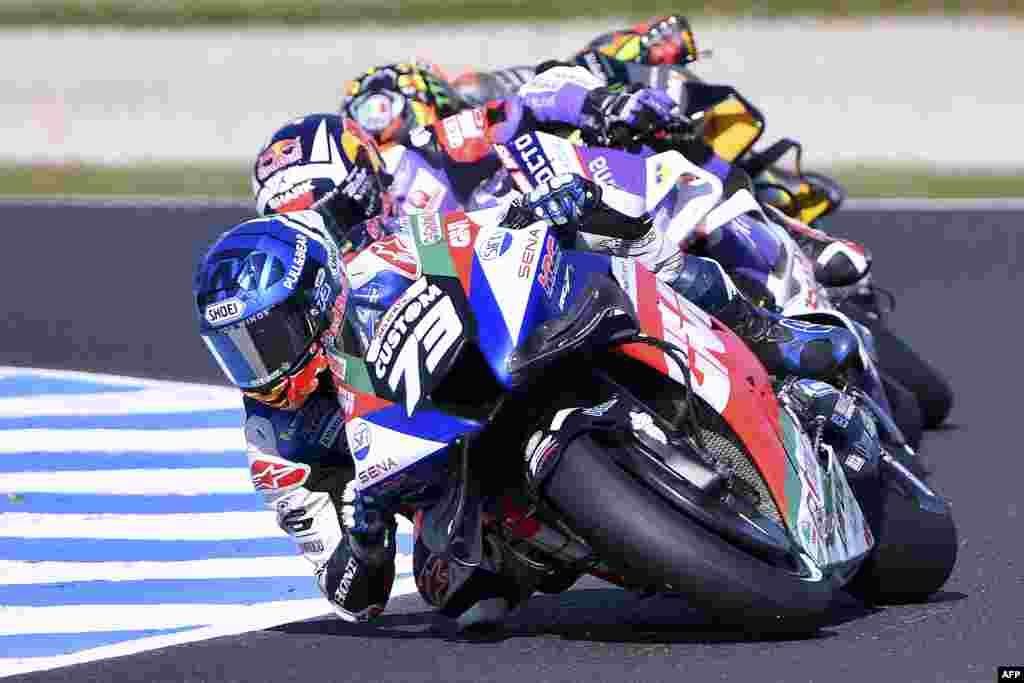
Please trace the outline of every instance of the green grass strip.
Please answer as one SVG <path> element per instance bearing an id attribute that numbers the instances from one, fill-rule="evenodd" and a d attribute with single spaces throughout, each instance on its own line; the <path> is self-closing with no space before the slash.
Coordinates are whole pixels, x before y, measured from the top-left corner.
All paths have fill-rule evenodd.
<path id="1" fill-rule="evenodd" d="M 767 17 L 806 16 L 850 17 L 884 15 L 1001 15 L 1024 16 L 1024 4 L 1019 0 L 972 0 L 966 3 L 943 0 L 847 0 L 843 2 L 822 3 L 818 0 L 719 0 L 691 5 L 681 8 L 660 0 L 635 0 L 627 4 L 618 0 L 565 0 L 556 4 L 546 0 L 425 0 L 358 0 L 354 2 L 323 0 L 4 0 L 0 5 L 0 26 L 53 25 L 105 25 L 151 27 L 188 27 L 248 23 L 277 24 L 353 24 L 371 22 L 405 25 L 429 22 L 464 22 L 514 20 L 552 20 L 614 16 L 645 17 L 681 9 L 691 16 L 744 16 Z"/>
<path id="2" fill-rule="evenodd" d="M 247 199 L 251 197 L 247 165 L 243 163 L 209 163 L 175 164 L 167 163 L 120 166 L 81 165 L 0 165 L 0 196 L 122 195 L 135 196 L 206 197 Z M 1024 197 L 1024 171 L 971 169 L 955 172 L 940 172 L 930 167 L 913 164 L 840 166 L 823 170 L 839 180 L 853 197 L 924 197 L 947 198 Z"/>

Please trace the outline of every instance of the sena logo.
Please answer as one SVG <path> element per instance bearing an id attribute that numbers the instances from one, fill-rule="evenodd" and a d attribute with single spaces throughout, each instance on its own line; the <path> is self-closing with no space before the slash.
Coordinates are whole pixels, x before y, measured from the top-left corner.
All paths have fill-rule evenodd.
<path id="1" fill-rule="evenodd" d="M 540 245 L 540 241 L 541 229 L 535 229 L 530 231 L 523 251 L 520 260 L 518 271 L 518 276 L 525 279 L 530 277 L 532 273 L 532 267 L 537 257 L 537 252 Z"/>
<path id="2" fill-rule="evenodd" d="M 388 458 L 382 461 L 374 463 L 358 473 L 358 479 L 361 485 L 367 485 L 398 469 L 398 464 L 396 460 L 392 458 Z"/>
<path id="3" fill-rule="evenodd" d="M 464 328 L 452 301 L 439 287 L 422 278 L 414 283 L 396 306 L 404 306 L 398 314 L 394 315 L 371 342 L 366 358 L 373 368 L 377 379 L 382 380 L 386 377 L 391 391 L 397 392 L 399 385 L 404 385 L 406 411 L 410 416 L 422 397 L 421 366 L 431 375 L 448 352 L 461 339 Z"/>
<path id="4" fill-rule="evenodd" d="M 297 464 L 278 463 L 261 459 L 256 459 L 251 462 L 250 470 L 253 483 L 256 490 L 271 490 L 288 488 L 302 484 L 306 479 L 310 471 L 308 467 Z"/>
<path id="5" fill-rule="evenodd" d="M 206 321 L 212 325 L 221 325 L 240 319 L 244 313 L 245 307 L 244 302 L 236 298 L 231 298 L 206 307 L 204 314 Z"/>

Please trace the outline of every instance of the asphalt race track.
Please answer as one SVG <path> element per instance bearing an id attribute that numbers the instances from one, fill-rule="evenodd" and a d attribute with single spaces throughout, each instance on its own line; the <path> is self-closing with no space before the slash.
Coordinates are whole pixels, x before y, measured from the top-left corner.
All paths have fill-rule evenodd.
<path id="1" fill-rule="evenodd" d="M 937 471 L 930 482 L 954 502 L 961 542 L 958 567 L 945 588 L 928 603 L 869 610 L 848 597 L 836 604 L 830 622 L 814 636 L 766 639 L 715 630 L 677 598 L 640 599 L 596 581 L 584 581 L 565 595 L 537 597 L 497 637 L 461 641 L 413 595 L 392 600 L 388 613 L 370 625 L 353 626 L 328 618 L 19 677 L 10 680 L 67 681 L 549 681 L 994 681 L 997 666 L 1024 664 L 1018 640 L 1024 629 L 1024 555 L 1021 532 L 1024 468 L 1018 431 L 1024 374 L 1020 371 L 1023 211 L 851 211 L 834 220 L 834 232 L 867 242 L 875 254 L 877 280 L 898 297 L 892 326 L 948 375 L 958 395 L 949 426 L 926 436 L 924 450 Z M 0 271 L 5 313 L 0 364 L 92 370 L 164 378 L 223 382 L 194 332 L 188 297 L 192 264 L 206 243 L 244 214 L 238 210 L 19 207 L 8 204 L 0 208 L 5 229 L 4 266 Z"/>

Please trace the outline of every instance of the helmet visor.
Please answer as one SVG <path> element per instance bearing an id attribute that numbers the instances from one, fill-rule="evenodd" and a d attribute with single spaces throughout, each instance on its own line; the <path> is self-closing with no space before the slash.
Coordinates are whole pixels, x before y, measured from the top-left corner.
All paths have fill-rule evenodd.
<path id="1" fill-rule="evenodd" d="M 301 363 L 316 338 L 317 332 L 314 322 L 299 303 L 289 300 L 251 318 L 219 329 L 208 330 L 201 335 L 210 351 L 230 381 L 242 389 L 256 389 L 267 385 L 279 379 Z"/>
<path id="2" fill-rule="evenodd" d="M 352 98 L 347 105 L 347 110 L 350 116 L 358 122 L 362 128 L 372 135 L 383 141 L 390 137 L 402 123 L 406 102 L 404 96 L 398 93 L 384 90 L 374 90 L 359 94 Z"/>

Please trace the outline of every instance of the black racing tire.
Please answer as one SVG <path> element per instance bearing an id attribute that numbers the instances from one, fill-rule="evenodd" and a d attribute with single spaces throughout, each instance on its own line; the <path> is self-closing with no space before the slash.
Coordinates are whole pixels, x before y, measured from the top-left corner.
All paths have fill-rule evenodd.
<path id="1" fill-rule="evenodd" d="M 883 325 L 872 330 L 880 366 L 883 372 L 893 377 L 916 396 L 922 414 L 923 424 L 926 429 L 938 428 L 947 418 L 951 411 L 954 400 L 953 390 L 946 378 L 923 359 L 902 339 Z"/>
<path id="2" fill-rule="evenodd" d="M 591 436 L 585 434 L 569 443 L 543 488 L 547 498 L 576 532 L 589 542 L 601 559 L 630 582 L 680 594 L 720 623 L 752 631 L 809 631 L 819 627 L 835 592 L 834 580 L 815 571 L 809 579 L 765 562 L 732 545 L 677 510 L 617 464 Z"/>
<path id="3" fill-rule="evenodd" d="M 956 561 L 958 546 L 957 530 L 949 506 L 945 503 L 943 513 L 922 509 L 915 500 L 889 483 L 884 489 L 879 527 L 876 532 L 877 544 L 865 562 L 845 588 L 851 594 L 869 604 L 897 604 L 924 601 L 943 586 L 952 572 Z"/>
<path id="4" fill-rule="evenodd" d="M 924 423 L 922 412 L 915 394 L 901 384 L 898 380 L 883 372 L 881 377 L 884 390 L 892 411 L 892 417 L 901 431 L 908 444 L 916 450 L 919 449 L 923 435 Z"/>
<path id="5" fill-rule="evenodd" d="M 874 340 L 880 370 L 894 378 L 915 395 L 921 411 L 924 429 L 934 429 L 938 427 L 949 417 L 954 401 L 954 393 L 948 380 L 937 370 L 920 356 L 885 324 L 885 317 L 872 316 L 856 300 L 846 300 L 840 304 L 840 309 L 855 320 L 869 328 Z"/>

